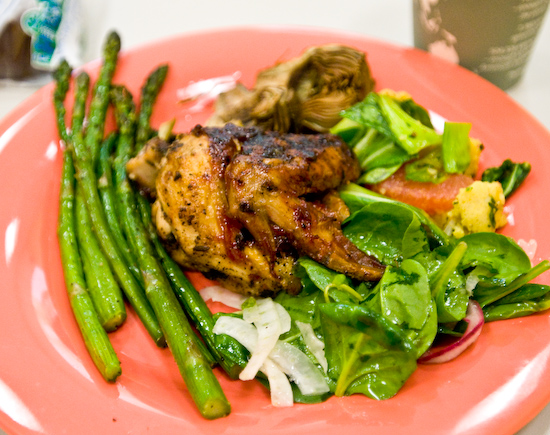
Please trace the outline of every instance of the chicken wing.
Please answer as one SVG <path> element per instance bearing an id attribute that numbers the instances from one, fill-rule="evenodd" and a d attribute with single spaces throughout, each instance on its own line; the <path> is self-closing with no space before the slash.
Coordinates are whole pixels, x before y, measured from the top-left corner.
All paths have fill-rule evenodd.
<path id="1" fill-rule="evenodd" d="M 329 135 L 266 134 L 258 133 L 242 143 L 240 153 L 235 156 L 224 172 L 228 205 L 228 215 L 236 219 L 245 226 L 266 254 L 274 258 L 277 251 L 275 234 L 283 232 L 300 255 L 306 255 L 334 270 L 362 280 L 371 280 L 380 278 L 382 266 L 357 248 L 342 234 L 339 220 L 326 205 L 312 199 L 332 191 L 342 185 L 359 177 L 360 169 L 349 147 L 337 137 Z"/>

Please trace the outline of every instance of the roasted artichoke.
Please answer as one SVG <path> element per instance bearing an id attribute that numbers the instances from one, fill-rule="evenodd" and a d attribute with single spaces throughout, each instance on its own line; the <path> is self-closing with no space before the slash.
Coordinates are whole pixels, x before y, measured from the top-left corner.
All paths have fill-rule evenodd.
<path id="1" fill-rule="evenodd" d="M 258 75 L 253 89 L 247 89 L 241 82 L 231 91 L 220 94 L 216 102 L 215 112 L 207 124 L 211 126 L 221 126 L 229 122 L 247 126 L 255 126 L 284 133 L 326 132 L 340 120 L 340 111 L 364 99 L 375 85 L 364 53 L 347 46 L 332 44 L 309 48 L 299 57 L 261 71 Z"/>

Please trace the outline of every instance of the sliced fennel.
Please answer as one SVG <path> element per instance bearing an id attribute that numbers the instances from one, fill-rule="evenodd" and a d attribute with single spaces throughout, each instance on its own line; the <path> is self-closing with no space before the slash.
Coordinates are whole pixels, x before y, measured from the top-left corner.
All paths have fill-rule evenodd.
<path id="1" fill-rule="evenodd" d="M 243 303 L 247 300 L 246 296 L 233 292 L 229 290 L 224 287 L 217 285 L 206 287 L 200 291 L 202 298 L 206 301 L 211 300 L 214 302 L 218 302 L 222 303 L 227 306 L 233 308 L 240 309 Z"/>
<path id="2" fill-rule="evenodd" d="M 286 311 L 278 309 L 275 302 L 271 298 L 257 299 L 255 304 L 243 310 L 243 320 L 256 326 L 257 334 L 257 344 L 251 352 L 250 360 L 239 376 L 241 380 L 249 380 L 254 379 L 262 364 L 274 347 L 280 335 L 287 332 L 290 328 L 290 317 Z"/>
<path id="3" fill-rule="evenodd" d="M 274 406 L 288 406 L 293 403 L 290 381 L 294 382 L 303 395 L 316 395 L 325 393 L 330 390 L 323 374 L 307 355 L 297 348 L 288 343 L 278 340 L 280 335 L 290 330 L 290 317 L 284 308 L 269 298 L 256 300 L 254 305 L 243 308 L 243 319 L 231 316 L 220 316 L 216 323 L 213 332 L 217 334 L 226 334 L 237 340 L 250 351 L 251 355 L 249 362 L 239 377 L 242 381 L 252 379 L 260 371 L 267 377 L 271 392 L 271 401 Z M 250 373 L 255 373 L 251 379 Z"/>
<path id="4" fill-rule="evenodd" d="M 325 346 L 323 341 L 318 338 L 315 333 L 311 324 L 303 322 L 297 321 L 295 322 L 299 329 L 302 335 L 304 341 L 306 345 L 309 350 L 313 355 L 326 373 L 328 369 L 328 365 L 326 357 L 324 350 Z"/>

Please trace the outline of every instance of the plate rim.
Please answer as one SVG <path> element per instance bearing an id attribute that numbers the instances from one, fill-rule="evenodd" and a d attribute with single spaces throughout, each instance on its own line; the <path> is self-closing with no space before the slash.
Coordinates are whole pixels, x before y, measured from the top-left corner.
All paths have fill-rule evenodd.
<path id="1" fill-rule="evenodd" d="M 369 37 L 368 35 L 359 34 L 352 32 L 344 32 L 333 29 L 326 29 L 315 27 L 291 26 L 238 26 L 218 29 L 207 29 L 166 37 L 156 41 L 123 50 L 122 53 L 125 56 L 131 56 L 145 49 L 165 44 L 170 41 L 195 37 L 205 35 L 223 34 L 228 32 L 258 32 L 267 33 L 288 32 L 297 32 L 309 34 L 312 32 L 316 34 L 343 37 L 358 38 L 365 41 L 387 46 L 393 49 L 404 50 L 412 50 L 421 51 L 410 47 L 406 47 Z M 26 113 L 25 107 L 35 104 L 38 105 L 44 104 L 44 97 L 50 93 L 53 87 L 53 83 L 49 83 L 38 90 L 6 115 L 0 122 L 0 139 L 9 127 Z M 521 110 L 529 117 L 531 122 L 536 122 L 550 136 L 545 127 L 507 94 L 486 81 L 487 85 L 492 86 L 503 94 L 510 104 L 514 105 Z M 99 61 L 95 60 L 85 64 L 81 68 L 89 69 L 97 68 Z M 532 418 L 544 407 L 539 404 L 535 407 L 538 411 L 534 412 L 531 410 Z M 546 404 L 550 399 L 550 392 L 548 392 L 544 401 L 538 401 Z M 0 423 L 5 421 L 3 412 L 0 412 Z M 458 66 L 453 65 L 472 75 L 474 74 Z M 0 146 L 0 162 L 2 150 Z M 477 76 L 476 79 L 484 80 Z"/>

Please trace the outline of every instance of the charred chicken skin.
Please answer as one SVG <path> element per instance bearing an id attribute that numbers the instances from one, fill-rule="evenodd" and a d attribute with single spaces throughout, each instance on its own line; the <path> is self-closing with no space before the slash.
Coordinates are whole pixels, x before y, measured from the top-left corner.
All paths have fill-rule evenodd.
<path id="1" fill-rule="evenodd" d="M 385 267 L 355 247 L 341 232 L 341 222 L 346 216 L 347 210 L 334 190 L 359 176 L 358 164 L 347 145 L 335 136 L 323 134 L 305 135 L 264 132 L 256 127 L 244 128 L 229 124 L 224 127 L 197 127 L 187 134 L 180 135 L 169 146 L 157 140 L 150 141 L 144 149 L 128 166 L 129 175 L 146 187 L 155 187 L 154 219 L 158 230 L 175 259 L 185 267 L 200 271 L 236 292 L 257 296 L 272 295 L 282 290 L 293 294 L 300 290 L 300 280 L 293 274 L 296 258 L 306 255 L 334 270 L 360 280 L 378 280 Z M 148 173 L 149 180 L 140 178 L 143 173 Z M 140 170 L 146 164 L 149 171 Z"/>

